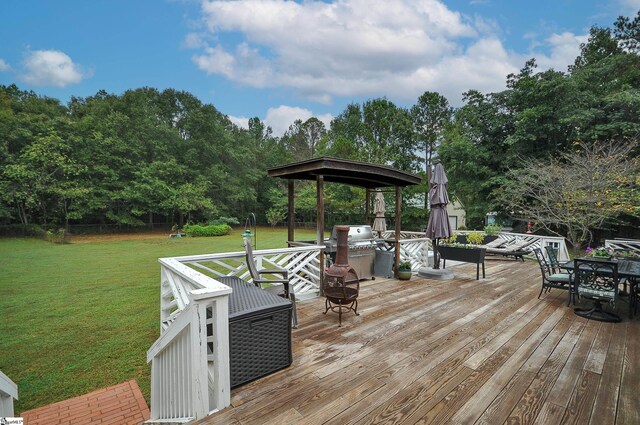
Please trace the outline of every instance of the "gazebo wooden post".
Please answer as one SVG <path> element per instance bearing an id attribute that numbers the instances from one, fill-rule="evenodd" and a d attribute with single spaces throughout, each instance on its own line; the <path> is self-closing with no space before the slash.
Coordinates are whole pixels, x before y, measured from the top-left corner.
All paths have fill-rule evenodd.
<path id="1" fill-rule="evenodd" d="M 371 191 L 368 187 L 366 190 L 365 212 L 365 223 L 371 223 L 371 212 L 370 208 L 371 202 Z"/>
<path id="2" fill-rule="evenodd" d="M 400 186 L 396 186 L 396 195 L 395 216 L 396 216 L 395 223 L 395 258 L 394 277 L 398 279 L 398 268 L 400 261 L 400 244 L 401 222 L 401 210 L 402 194 Z"/>
<path id="3" fill-rule="evenodd" d="M 294 192 L 294 179 L 288 179 L 288 241 L 293 242 L 295 239 L 294 231 L 295 221 Z"/>
<path id="4" fill-rule="evenodd" d="M 317 245 L 324 245 L 324 192 L 323 188 L 324 184 L 324 178 L 321 174 L 316 177 L 317 193 Z M 324 250 L 321 250 L 319 257 L 319 275 L 321 284 L 320 285 L 320 296 L 324 296 L 322 283 L 324 280 L 324 275 L 325 261 Z"/>

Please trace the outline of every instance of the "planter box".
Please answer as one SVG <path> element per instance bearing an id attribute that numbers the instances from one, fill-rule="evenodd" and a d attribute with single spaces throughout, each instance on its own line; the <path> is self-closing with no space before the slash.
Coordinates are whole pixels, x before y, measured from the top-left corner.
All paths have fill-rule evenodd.
<path id="1" fill-rule="evenodd" d="M 437 248 L 441 259 L 443 260 L 443 268 L 446 268 L 446 260 L 459 261 L 459 262 L 474 263 L 477 265 L 477 281 L 479 278 L 480 265 L 482 265 L 482 275 L 485 279 L 485 269 L 484 262 L 486 249 L 482 248 L 466 248 L 443 246 L 438 246 Z"/>

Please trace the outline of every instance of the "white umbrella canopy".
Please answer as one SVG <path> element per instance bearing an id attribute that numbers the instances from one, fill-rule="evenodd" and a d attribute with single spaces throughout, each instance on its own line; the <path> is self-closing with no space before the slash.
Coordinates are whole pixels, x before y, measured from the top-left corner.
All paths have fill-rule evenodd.
<path id="1" fill-rule="evenodd" d="M 385 215 L 386 209 L 386 205 L 383 194 L 378 190 L 375 195 L 374 202 L 374 209 L 375 217 L 372 228 L 373 231 L 377 231 L 379 236 L 381 236 L 382 232 L 388 231 L 387 230 Z"/>
<path id="2" fill-rule="evenodd" d="M 426 237 L 434 240 L 434 268 L 439 269 L 439 258 L 437 251 L 438 240 L 444 238 L 449 238 L 453 233 L 446 208 L 449 201 L 447 189 L 448 185 L 448 181 L 443 167 L 439 160 L 436 160 L 434 170 L 430 180 L 430 185 L 429 200 L 431 208 L 431 212 L 426 230 Z"/>

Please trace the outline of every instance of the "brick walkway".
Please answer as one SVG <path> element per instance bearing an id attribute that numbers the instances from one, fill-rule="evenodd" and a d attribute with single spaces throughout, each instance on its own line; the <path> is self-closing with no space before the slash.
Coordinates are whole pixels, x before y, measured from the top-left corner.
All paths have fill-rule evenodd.
<path id="1" fill-rule="evenodd" d="M 21 412 L 20 417 L 24 418 L 24 425 L 100 424 L 137 425 L 149 419 L 150 411 L 135 379 L 127 382 L 92 392 L 88 394 L 28 411 Z"/>

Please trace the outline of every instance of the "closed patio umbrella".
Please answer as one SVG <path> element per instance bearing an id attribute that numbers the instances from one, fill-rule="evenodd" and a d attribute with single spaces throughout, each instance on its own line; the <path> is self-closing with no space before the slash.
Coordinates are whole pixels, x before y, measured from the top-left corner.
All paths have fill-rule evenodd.
<path id="1" fill-rule="evenodd" d="M 375 195 L 374 202 L 374 208 L 375 218 L 373 223 L 372 230 L 378 232 L 379 237 L 382 237 L 382 232 L 385 232 L 387 230 L 386 221 L 385 217 L 386 205 L 383 194 L 378 190 Z"/>
<path id="2" fill-rule="evenodd" d="M 447 189 L 448 181 L 443 167 L 439 160 L 435 160 L 433 173 L 430 180 L 429 202 L 431 207 L 431 212 L 426 230 L 426 237 L 434 240 L 434 269 L 439 269 L 440 258 L 437 249 L 439 239 L 444 238 L 449 238 L 453 233 L 446 208 L 449 201 Z"/>

